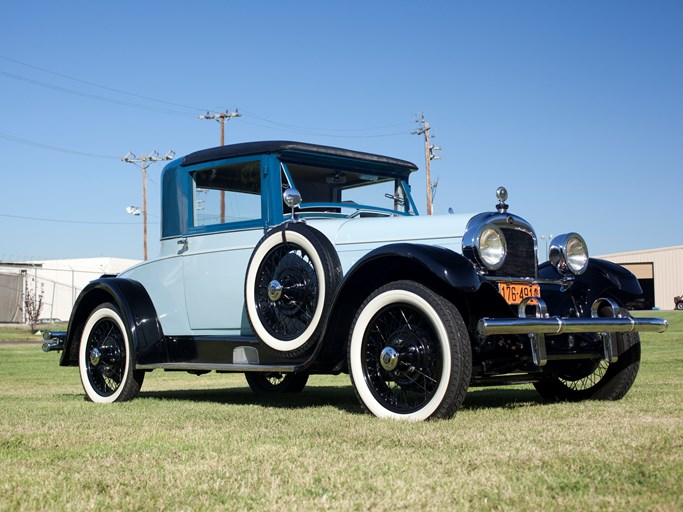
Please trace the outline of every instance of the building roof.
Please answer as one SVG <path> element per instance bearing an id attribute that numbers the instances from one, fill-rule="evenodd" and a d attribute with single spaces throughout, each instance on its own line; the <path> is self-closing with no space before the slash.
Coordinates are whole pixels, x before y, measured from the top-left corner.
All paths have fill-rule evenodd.
<path id="1" fill-rule="evenodd" d="M 622 256 L 632 256 L 644 254 L 649 253 L 661 252 L 678 251 L 683 250 L 683 245 L 675 246 L 659 248 L 647 249 L 639 250 L 635 251 L 631 251 L 616 253 L 604 254 L 596 257 L 601 258 L 606 258 Z"/>

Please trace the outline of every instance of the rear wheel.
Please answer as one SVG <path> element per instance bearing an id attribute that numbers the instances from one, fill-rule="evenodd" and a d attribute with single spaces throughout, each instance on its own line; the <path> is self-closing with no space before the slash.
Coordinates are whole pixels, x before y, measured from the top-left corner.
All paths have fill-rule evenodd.
<path id="1" fill-rule="evenodd" d="M 83 329 L 79 351 L 79 365 L 81 382 L 89 400 L 98 403 L 110 403 L 130 400 L 138 394 L 144 379 L 144 372 L 134 370 L 135 362 L 134 355 L 126 327 L 118 309 L 112 304 L 106 303 L 101 305 L 92 312 Z"/>
<path id="2" fill-rule="evenodd" d="M 420 284 L 412 281 L 397 281 L 374 291 L 360 307 L 352 326 L 348 349 L 348 357 L 351 379 L 358 398 L 366 409 L 376 416 L 396 419 L 419 420 L 451 417 L 461 405 L 470 383 L 471 371 L 471 347 L 467 331 L 457 308 L 451 303 Z"/>
<path id="3" fill-rule="evenodd" d="M 679 310 L 683 310 L 683 301 L 680 301 L 676 303 L 676 309 Z"/>
<path id="4" fill-rule="evenodd" d="M 307 382 L 309 375 L 306 373 L 300 373 L 262 372 L 248 372 L 244 374 L 250 387 L 255 393 L 262 394 L 291 393 L 297 393 L 303 390 Z"/>

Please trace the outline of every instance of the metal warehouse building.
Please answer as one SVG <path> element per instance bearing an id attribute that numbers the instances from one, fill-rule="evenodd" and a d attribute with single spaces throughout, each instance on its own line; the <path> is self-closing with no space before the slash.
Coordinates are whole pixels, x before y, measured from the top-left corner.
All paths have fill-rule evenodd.
<path id="1" fill-rule="evenodd" d="M 674 309 L 674 296 L 683 295 L 683 246 L 672 247 L 604 255 L 598 257 L 621 265 L 633 272 L 640 282 L 646 299 L 657 308 L 665 310 Z"/>
<path id="2" fill-rule="evenodd" d="M 69 319 L 72 307 L 79 293 L 87 283 L 103 274 L 116 274 L 136 263 L 136 260 L 116 258 L 88 258 L 82 259 L 35 261 L 19 263 L 13 262 L 0 262 L 0 323 L 22 323 L 27 321 L 23 306 L 28 292 L 34 297 L 42 297 L 43 305 L 40 318 L 51 318 L 65 321 Z"/>

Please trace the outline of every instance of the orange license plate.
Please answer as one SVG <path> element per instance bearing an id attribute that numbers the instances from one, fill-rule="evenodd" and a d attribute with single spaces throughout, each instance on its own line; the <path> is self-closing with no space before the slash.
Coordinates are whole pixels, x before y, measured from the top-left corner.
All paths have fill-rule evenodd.
<path id="1" fill-rule="evenodd" d="M 540 286 L 536 284 L 501 283 L 499 283 L 499 292 L 509 304 L 519 304 L 524 298 L 531 297 L 540 297 Z"/>

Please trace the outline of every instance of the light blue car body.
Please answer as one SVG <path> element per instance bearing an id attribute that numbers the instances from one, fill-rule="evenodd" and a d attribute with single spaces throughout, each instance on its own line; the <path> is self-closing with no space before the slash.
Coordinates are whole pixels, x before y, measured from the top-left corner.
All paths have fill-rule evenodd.
<path id="1" fill-rule="evenodd" d="M 156 308 L 164 332 L 168 335 L 252 335 L 245 312 L 244 295 L 244 278 L 252 251 L 264 234 L 264 227 L 206 234 L 162 240 L 160 258 L 133 266 L 119 276 L 138 281 L 145 287 Z M 463 233 L 471 215 L 395 216 L 372 218 L 328 219 L 307 219 L 307 224 L 321 231 L 333 244 L 338 254 L 344 274 L 365 255 L 374 249 L 392 243 L 408 242 L 440 246 L 459 252 Z"/>

